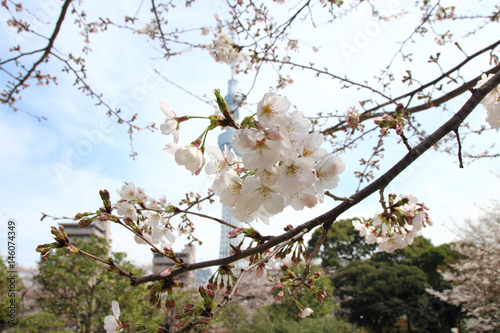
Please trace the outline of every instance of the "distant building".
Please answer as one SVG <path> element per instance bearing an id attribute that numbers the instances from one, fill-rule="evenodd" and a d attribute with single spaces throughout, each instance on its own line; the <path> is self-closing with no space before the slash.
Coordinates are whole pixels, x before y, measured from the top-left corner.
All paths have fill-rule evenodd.
<path id="1" fill-rule="evenodd" d="M 153 274 L 158 274 L 175 265 L 175 262 L 169 258 L 163 255 L 155 253 L 153 259 Z M 182 259 L 184 263 L 190 264 L 195 262 L 195 247 L 192 245 L 186 245 L 183 251 L 175 252 L 177 258 Z M 196 274 L 193 270 L 180 275 L 180 281 L 185 283 L 187 289 L 196 288 Z"/>
<path id="2" fill-rule="evenodd" d="M 93 236 L 106 239 L 109 243 L 110 237 L 110 222 L 106 222 L 94 221 L 91 225 L 85 228 L 80 229 L 78 223 L 72 222 L 59 223 L 59 225 L 64 227 L 65 231 L 67 234 L 71 242 L 76 239 L 87 238 Z"/>
<path id="3" fill-rule="evenodd" d="M 230 244 L 234 246 L 238 245 L 242 239 L 241 235 L 235 238 L 229 239 L 228 234 L 234 228 L 221 224 L 221 232 L 219 254 L 219 258 L 223 258 L 230 255 L 231 248 Z M 236 119 L 238 119 L 239 115 L 238 109 L 240 101 L 236 93 L 237 85 L 238 81 L 233 78 L 234 69 L 232 67 L 232 75 L 231 80 L 228 81 L 228 93 L 225 98 L 232 116 Z M 234 129 L 228 127 L 218 136 L 218 144 L 220 149 L 224 152 L 224 146 L 231 148 L 230 142 Z M 236 227 L 243 227 L 243 224 L 234 218 L 229 212 L 229 207 L 223 205 L 222 212 L 222 220 Z M 241 155 L 236 151 L 235 152 L 241 159 Z"/>

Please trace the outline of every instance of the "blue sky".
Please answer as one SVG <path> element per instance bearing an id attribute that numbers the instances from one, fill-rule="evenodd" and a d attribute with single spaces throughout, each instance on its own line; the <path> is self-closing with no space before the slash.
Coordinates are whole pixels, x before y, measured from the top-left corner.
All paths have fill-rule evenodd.
<path id="1" fill-rule="evenodd" d="M 22 112 L 14 113 L 3 104 L 0 108 L 0 224 L 14 217 L 18 228 L 18 262 L 23 265 L 35 265 L 38 258 L 35 248 L 38 244 L 51 242 L 50 225 L 57 223 L 47 219 L 40 223 L 41 212 L 56 216 L 71 216 L 78 212 L 95 210 L 100 206 L 99 189 L 109 189 L 113 200 L 119 199 L 116 191 L 125 182 L 132 181 L 154 197 L 165 196 L 174 204 L 188 191 L 207 192 L 211 180 L 203 174 L 197 177 L 175 164 L 173 158 L 161 150 L 170 138 L 146 131 L 134 134 L 134 148 L 139 154 L 135 160 L 131 159 L 127 128 L 104 115 L 104 109 L 95 106 L 96 101 L 89 98 L 72 86 L 73 78 L 61 72 L 59 65 L 53 61 L 42 68 L 57 74 L 59 85 L 44 87 L 34 86 L 24 91 L 19 107 L 34 114 L 46 116 L 48 120 L 40 122 Z M 146 37 L 111 28 L 108 32 L 93 35 L 90 44 L 93 50 L 87 58 L 88 80 L 96 91 L 102 92 L 111 105 L 119 106 L 127 112 L 139 113 L 139 124 L 164 121 L 158 101 L 165 100 L 178 115 L 206 115 L 214 113 L 212 107 L 176 88 L 154 73 L 155 69 L 170 80 L 200 96 L 206 95 L 212 100 L 212 90 L 219 87 L 225 95 L 230 74 L 229 66 L 216 63 L 205 52 L 195 51 L 166 62 L 158 59 L 158 53 L 145 43 Z M 436 225 L 423 233 L 436 244 L 455 240 L 454 225 L 462 223 L 465 218 L 475 218 L 493 199 L 498 198 L 499 176 L 494 174 L 499 165 L 497 160 L 481 160 L 459 170 L 456 156 L 429 151 L 389 186 L 385 193 L 413 193 L 430 207 Z M 404 22 L 391 22 L 379 28 L 359 52 L 348 58 L 343 54 L 341 46 L 355 41 L 357 31 L 373 24 L 368 12 L 361 8 L 349 23 L 352 27 L 319 25 L 319 31 L 304 29 L 296 33 L 298 38 L 308 38 L 311 44 L 324 42 L 320 53 L 314 53 L 309 44 L 303 44 L 301 56 L 314 58 L 317 63 L 327 62 L 330 69 L 341 69 L 355 79 L 372 78 L 382 66 L 372 65 L 388 63 L 387 52 L 392 55 L 399 46 L 387 43 L 389 39 L 401 40 L 411 25 L 411 16 Z M 356 104 L 359 92 L 340 89 L 340 85 L 327 78 L 314 78 L 312 74 L 294 70 L 294 84 L 281 91 L 298 109 L 311 116 L 319 111 L 343 113 L 347 108 Z M 222 6 L 215 1 L 180 10 L 182 14 L 172 17 L 171 23 L 199 28 L 213 23 L 213 16 Z M 263 233 L 279 233 L 286 224 L 297 225 L 333 207 L 335 203 L 328 200 L 316 209 L 299 212 L 289 211 L 273 218 L 270 226 L 256 225 Z M 350 196 L 358 186 L 352 172 L 359 170 L 358 159 L 371 148 L 369 141 L 360 143 L 359 149 L 341 155 L 347 166 L 335 195 Z M 197 261 L 217 258 L 220 226 L 206 220 L 199 220 L 197 234 L 204 243 L 197 251 Z M 136 263 L 150 263 L 151 255 L 148 247 L 136 245 L 131 235 L 112 225 L 113 250 L 127 252 Z M 259 76 L 243 116 L 253 111 L 255 104 L 276 80 L 274 69 L 265 65 Z M 124 13 L 129 15 L 137 9 L 133 0 L 106 4 L 101 10 L 118 22 L 122 22 Z M 78 32 L 73 28 L 69 17 L 55 47 L 67 52 L 80 42 Z M 389 138 L 381 172 L 386 170 L 405 154 L 405 148 L 397 144 L 397 138 Z M 359 216 L 370 217 L 379 211 L 378 194 L 345 213 L 345 217 Z M 447 119 L 439 111 L 432 110 L 418 116 L 430 132 Z M 203 121 L 184 124 L 180 142 L 189 143 L 203 128 Z M 480 107 L 471 115 L 470 122 L 477 127 L 484 122 L 487 113 Z M 498 132 L 490 131 L 474 144 L 482 146 L 498 141 Z M 461 47 L 474 51 L 495 38 L 485 33 L 477 37 L 485 41 L 475 48 L 474 42 L 464 43 Z M 0 33 L 9 37 L 0 41 L 1 49 L 6 51 L 6 43 L 17 35 L 4 25 L 0 25 Z M 242 75 L 237 76 L 243 93 L 251 87 L 253 77 Z M 467 73 L 471 77 L 480 74 L 481 68 L 487 68 L 483 60 Z M 203 212 L 209 214 L 220 215 L 220 205 L 212 205 Z M 453 65 L 458 52 L 452 49 L 444 55 Z M 192 41 L 207 43 L 198 30 L 192 33 Z M 449 105 L 450 113 L 468 98 L 464 96 Z M 90 4 L 89 15 L 93 15 L 103 4 Z M 426 63 L 428 53 L 421 57 L 416 53 L 414 62 Z M 435 76 L 422 71 L 418 74 L 424 80 Z M 0 232 L 1 244 L 5 244 L 6 234 L 4 227 Z M 180 238 L 174 246 L 179 251 L 184 245 Z M 40 29 L 50 33 L 51 27 L 41 24 Z M 393 93 L 409 89 L 401 84 Z M 32 40 L 24 40 L 22 46 L 34 45 Z M 212 144 L 216 144 L 217 132 L 210 137 Z M 405 66 L 396 62 L 395 69 L 403 70 Z M 0 11 L 0 21 L 5 22 L 5 13 Z M 433 41 L 423 41 L 424 45 L 431 45 Z M 0 254 L 5 255 L 5 249 L 0 247 Z M 4 59 L 9 55 L 2 53 L 0 58 Z M 189 24 L 184 18 L 189 14 Z"/>

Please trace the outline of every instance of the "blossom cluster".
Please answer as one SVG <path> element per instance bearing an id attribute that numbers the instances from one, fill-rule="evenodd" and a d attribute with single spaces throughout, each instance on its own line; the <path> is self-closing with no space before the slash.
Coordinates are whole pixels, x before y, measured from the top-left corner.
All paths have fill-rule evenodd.
<path id="1" fill-rule="evenodd" d="M 241 49 L 233 40 L 226 31 L 222 30 L 216 34 L 215 38 L 212 43 L 213 44 L 206 45 L 211 55 L 215 60 L 216 62 L 220 62 L 232 65 L 245 61 L 247 57 L 247 54 L 241 51 Z"/>
<path id="2" fill-rule="evenodd" d="M 346 123 L 347 121 L 347 126 L 352 129 L 356 129 L 360 123 L 360 116 L 358 111 L 354 108 L 349 108 L 344 115 Z"/>
<path id="3" fill-rule="evenodd" d="M 119 193 L 121 198 L 114 207 L 117 211 L 117 215 L 124 217 L 125 221 L 130 221 L 129 225 L 136 232 L 135 241 L 140 244 L 145 244 L 148 242 L 154 245 L 162 244 L 161 248 L 174 242 L 176 238 L 172 232 L 172 228 L 169 223 L 167 218 L 163 217 L 159 212 L 167 210 L 168 205 L 164 196 L 159 200 L 154 199 L 146 195 L 143 189 L 135 186 L 132 182 L 123 185 Z M 138 234 L 143 235 L 141 238 Z"/>
<path id="4" fill-rule="evenodd" d="M 500 129 L 500 85 L 495 87 L 492 91 L 485 96 L 481 103 L 487 111 L 487 116 L 486 121 L 490 124 L 491 128 Z M 491 74 L 488 75 L 483 74 L 475 87 L 475 88 L 479 88 L 485 84 L 490 79 L 495 75 Z"/>
<path id="5" fill-rule="evenodd" d="M 423 227 L 427 225 L 432 226 L 433 222 L 425 211 L 428 209 L 424 204 L 417 203 L 418 198 L 410 194 L 398 196 L 390 194 L 389 197 L 389 207 L 373 218 L 362 222 L 355 219 L 352 223 L 355 228 L 365 240 L 369 244 L 377 243 L 379 251 L 391 253 L 398 249 L 401 249 L 412 244 L 415 237 L 421 236 Z"/>
<path id="6" fill-rule="evenodd" d="M 213 192 L 220 197 L 220 202 L 230 208 L 230 212 L 238 221 L 247 222 L 257 219 L 267 223 L 272 215 L 282 212 L 288 206 L 300 211 L 305 207 L 312 208 L 319 202 L 323 202 L 325 190 L 337 187 L 340 173 L 344 171 L 345 165 L 339 157 L 328 154 L 321 146 L 325 137 L 319 132 L 310 132 L 310 123 L 300 111 L 290 112 L 291 101 L 271 91 L 265 95 L 258 105 L 256 114 L 243 120 L 240 129 L 234 131 L 230 142 L 234 150 L 226 146 L 223 153 L 218 147 L 210 146 L 204 147 L 200 139 L 187 146 L 181 146 L 174 142 L 167 144 L 165 150 L 175 155 L 176 162 L 184 166 L 194 174 L 199 174 L 205 164 L 205 150 L 210 160 L 205 167 L 206 173 L 214 176 Z"/>

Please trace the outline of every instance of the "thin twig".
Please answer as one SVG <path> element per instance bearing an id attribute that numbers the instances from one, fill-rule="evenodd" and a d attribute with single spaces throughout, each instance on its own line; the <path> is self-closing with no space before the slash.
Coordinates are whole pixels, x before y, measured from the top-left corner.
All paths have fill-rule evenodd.
<path id="1" fill-rule="evenodd" d="M 266 263 L 270 260 L 283 248 L 289 244 L 294 242 L 302 237 L 302 236 L 309 231 L 306 229 L 300 233 L 287 242 L 282 244 L 278 246 L 270 253 L 262 259 L 249 265 L 241 270 L 240 274 L 236 280 L 234 284 L 230 293 L 224 297 L 215 310 L 211 312 L 211 316 L 215 315 L 225 307 L 233 298 L 238 288 L 238 287 L 246 273 L 263 263 Z M 176 333 L 187 332 L 193 327 L 202 321 L 205 317 L 201 316 L 194 320 L 189 323 L 180 330 L 176 331 Z"/>
<path id="2" fill-rule="evenodd" d="M 12 97 L 14 93 L 16 93 L 21 86 L 24 86 L 25 82 L 29 79 L 38 66 L 46 59 L 51 52 L 53 46 L 61 27 L 63 22 L 69 6 L 72 0 L 65 0 L 61 9 L 60 15 L 56 23 L 56 25 L 47 45 L 44 50 L 44 52 L 40 58 L 36 61 L 23 77 L 20 78 L 16 84 L 12 87 L 10 91 L 6 96 L 4 103 L 11 103 Z"/>
<path id="3" fill-rule="evenodd" d="M 351 202 L 352 200 L 351 198 L 341 197 L 336 196 L 330 192 L 329 191 L 325 191 L 325 195 L 332 198 L 333 199 L 337 201 L 344 201 Z"/>
<path id="4" fill-rule="evenodd" d="M 384 213 L 387 213 L 388 209 L 386 205 L 386 204 L 384 196 L 384 191 L 385 187 L 379 190 L 380 197 L 379 202 L 383 208 Z"/>
<path id="5" fill-rule="evenodd" d="M 184 210 L 180 210 L 179 213 L 189 214 L 205 218 L 213 220 L 221 224 L 228 226 L 232 228 L 237 228 L 237 227 L 221 219 L 204 214 L 196 212 Z"/>
<path id="6" fill-rule="evenodd" d="M 99 261 L 113 268 L 113 269 L 118 270 L 120 275 L 128 277 L 130 279 L 132 279 L 134 276 L 130 273 L 125 272 L 124 270 L 115 265 L 114 261 L 110 261 L 104 260 L 91 254 L 84 251 L 80 249 L 78 249 L 78 253 L 79 253 L 86 256 L 98 261 Z"/>
<path id="7" fill-rule="evenodd" d="M 403 142 L 408 150 L 410 153 L 412 149 L 408 142 L 408 141 L 405 135 L 403 134 L 405 133 L 401 133 L 400 137 L 402 138 Z"/>
<path id="8" fill-rule="evenodd" d="M 463 168 L 462 152 L 461 139 L 460 141 L 459 131 L 458 129 L 454 129 L 454 132 L 456 136 L 458 147 L 458 154 L 459 164 L 459 168 Z"/>
<path id="9" fill-rule="evenodd" d="M 315 247 L 311 255 L 309 256 L 308 260 L 306 260 L 304 269 L 301 275 L 301 277 L 299 283 L 293 288 L 295 288 L 294 292 L 291 297 L 293 301 L 298 295 L 302 286 L 304 285 L 307 278 L 309 274 L 312 262 L 312 259 L 316 257 L 318 254 L 320 250 L 321 246 L 326 239 L 328 235 L 329 229 L 323 228 L 322 233 L 315 245 Z"/>

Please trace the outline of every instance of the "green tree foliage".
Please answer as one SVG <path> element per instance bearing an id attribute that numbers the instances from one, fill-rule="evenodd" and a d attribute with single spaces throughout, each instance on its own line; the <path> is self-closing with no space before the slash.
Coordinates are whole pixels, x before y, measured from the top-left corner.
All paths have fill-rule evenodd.
<path id="1" fill-rule="evenodd" d="M 8 312 L 3 310 L 8 307 L 9 301 L 8 293 L 6 292 L 8 289 L 7 273 L 7 269 L 4 262 L 0 256 L 0 289 L 2 292 L 0 295 L 0 305 L 2 309 L 0 312 L 0 331 L 7 326 L 9 319 Z"/>
<path id="2" fill-rule="evenodd" d="M 111 314 L 111 301 L 115 300 L 119 302 L 122 313 L 119 319 L 123 322 L 148 323 L 157 323 L 162 319 L 155 316 L 157 311 L 148 303 L 148 293 L 144 287 L 131 287 L 128 279 L 122 278 L 115 273 L 109 272 L 103 264 L 82 255 L 76 255 L 71 258 L 65 257 L 66 249 L 60 249 L 56 255 L 52 255 L 46 263 L 40 265 L 39 274 L 35 276 L 35 281 L 40 287 L 41 293 L 38 298 L 39 305 L 48 312 L 57 316 L 79 332 L 86 333 L 102 331 L 104 317 Z M 131 272 L 135 275 L 144 273 L 137 269 L 127 260 L 125 253 L 109 253 L 109 246 L 105 240 L 100 238 L 74 240 L 74 246 L 100 257 L 112 257 L 115 263 L 126 271 Z"/>
<path id="3" fill-rule="evenodd" d="M 295 317 L 290 317 L 283 313 L 280 313 L 278 309 L 272 307 L 275 305 L 271 305 L 260 308 L 252 318 L 251 325 L 241 327 L 237 332 L 246 333 L 260 333 L 264 332 L 275 333 L 308 333 L 312 332 L 317 333 L 363 333 L 365 331 L 343 320 L 331 316 L 317 317 L 313 315 L 307 318 L 299 319 L 295 313 Z"/>
<path id="4" fill-rule="evenodd" d="M 297 307 L 291 302 L 284 300 L 259 308 L 253 315 L 250 315 L 245 308 L 238 304 L 231 304 L 221 313 L 220 317 L 215 318 L 215 324 L 218 324 L 229 332 L 249 333 L 274 332 L 278 333 L 313 332 L 362 332 L 353 325 L 345 321 L 334 316 L 334 312 L 337 308 L 333 296 L 333 286 L 330 278 L 325 275 L 321 275 L 316 282 L 317 287 L 326 292 L 327 296 L 322 304 L 319 304 L 314 293 L 308 292 L 306 287 L 297 299 L 304 307 L 309 307 L 314 311 L 311 316 L 303 319 L 299 319 Z M 303 265 L 291 266 L 292 271 L 298 274 L 303 270 Z M 319 267 L 312 265 L 310 275 L 319 271 Z"/>
<path id="5" fill-rule="evenodd" d="M 401 317 L 426 308 L 427 300 L 425 293 L 426 283 L 426 274 L 417 267 L 398 264 L 394 265 L 368 260 L 365 261 L 355 261 L 339 270 L 332 280 L 335 287 L 335 295 L 341 299 L 343 308 L 351 321 L 367 326 L 377 332 L 382 332 L 382 328 L 392 326 Z"/>
<path id="6" fill-rule="evenodd" d="M 350 320 L 366 325 L 374 330 L 390 326 L 403 315 L 407 316 L 407 326 L 419 327 L 429 332 L 441 332 L 457 325 L 460 320 L 460 312 L 458 308 L 442 301 L 426 293 L 425 289 L 430 287 L 440 290 L 449 287 L 438 272 L 459 259 L 447 243 L 436 247 L 425 237 L 417 237 L 412 245 L 394 253 L 376 252 L 376 245 L 366 244 L 352 225 L 352 220 L 342 220 L 333 224 L 319 253 L 323 267 L 340 269 L 333 277 L 337 295 L 347 301 L 341 302 L 341 312 L 348 313 Z M 309 245 L 311 251 L 321 234 L 321 228 L 312 235 Z M 376 310 L 370 318 L 368 313 L 372 307 Z M 352 311 L 352 307 L 359 307 L 360 312 Z M 383 296 L 387 292 L 389 296 Z"/>
<path id="7" fill-rule="evenodd" d="M 393 265 L 402 264 L 420 268 L 426 274 L 427 282 L 426 287 L 441 291 L 450 287 L 450 284 L 445 281 L 441 276 L 440 271 L 447 269 L 449 265 L 458 261 L 461 256 L 456 252 L 452 251 L 450 244 L 443 244 L 436 247 L 427 239 L 423 237 L 418 237 L 411 246 L 398 250 L 393 253 L 378 252 L 373 255 L 370 260 Z M 459 326 L 461 319 L 460 309 L 453 305 L 442 301 L 426 292 L 428 308 L 415 311 L 408 315 L 409 324 L 425 329 L 429 332 L 438 332 L 449 331 L 451 327 Z"/>
<path id="8" fill-rule="evenodd" d="M 55 315 L 51 313 L 44 312 L 40 312 L 26 317 L 20 320 L 19 325 L 17 329 L 9 332 L 30 333 L 50 333 L 58 331 L 63 331 L 65 326 L 63 322 Z"/>
<path id="9" fill-rule="evenodd" d="M 305 307 L 311 308 L 314 312 L 311 316 L 319 318 L 320 317 L 326 317 L 331 315 L 337 307 L 334 301 L 333 294 L 333 286 L 330 278 L 322 273 L 316 282 L 316 287 L 320 290 L 324 291 L 327 295 L 322 304 L 319 303 L 314 293 L 309 291 L 307 288 L 303 288 L 302 292 L 297 298 L 298 302 Z M 273 303 L 270 307 L 270 311 L 274 311 L 278 317 L 285 317 L 291 320 L 298 320 L 298 308 L 291 302 L 287 301 L 286 295 L 283 301 Z M 301 264 L 297 266 L 293 265 L 289 268 L 299 277 L 305 266 Z M 310 276 L 317 272 L 321 272 L 320 267 L 312 265 L 310 271 Z"/>
<path id="10" fill-rule="evenodd" d="M 328 233 L 327 237 L 321 247 L 319 255 L 322 261 L 322 266 L 326 268 L 336 268 L 347 265 L 350 261 L 369 257 L 376 248 L 376 244 L 367 244 L 364 240 L 354 228 L 352 224 L 353 219 L 348 219 L 346 220 L 340 220 L 334 223 Z M 314 248 L 316 243 L 321 236 L 322 228 L 318 228 L 313 234 L 308 244 L 311 252 Z"/>
<path id="11" fill-rule="evenodd" d="M 402 249 L 397 250 L 392 253 L 382 252 L 377 252 L 372 255 L 371 259 L 378 262 L 383 262 L 393 264 L 399 264 L 414 265 L 419 257 L 425 252 L 430 249 L 434 248 L 430 240 L 423 237 L 415 237 L 413 244 Z"/>

